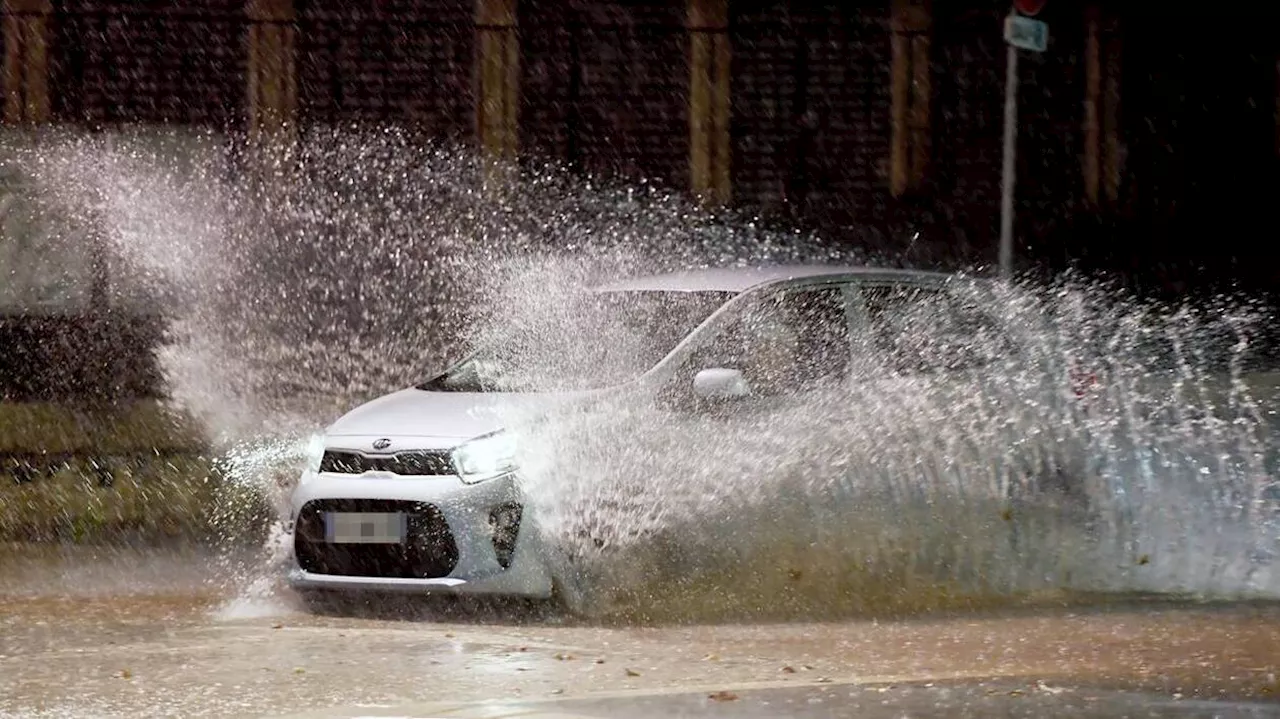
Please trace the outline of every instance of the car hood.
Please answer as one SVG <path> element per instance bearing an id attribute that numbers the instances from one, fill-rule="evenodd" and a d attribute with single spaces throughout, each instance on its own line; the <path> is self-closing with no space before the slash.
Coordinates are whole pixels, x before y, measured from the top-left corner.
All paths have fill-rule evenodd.
<path id="1" fill-rule="evenodd" d="M 541 408 L 552 401 L 555 396 L 535 394 L 435 392 L 409 388 L 380 397 L 357 407 L 336 420 L 326 431 L 329 446 L 368 450 L 366 446 L 379 439 L 389 439 L 396 445 L 401 445 L 400 440 L 413 440 L 413 444 L 422 445 L 425 439 L 433 446 L 447 448 L 469 439 L 501 429 L 514 415 Z"/>
<path id="2" fill-rule="evenodd" d="M 430 438 L 461 441 L 502 429 L 504 418 L 537 404 L 538 395 L 523 394 L 469 393 L 462 391 L 429 391 L 418 389 L 403 389 L 361 405 L 339 418 L 324 433 L 329 436 L 377 436 L 385 438 Z"/>

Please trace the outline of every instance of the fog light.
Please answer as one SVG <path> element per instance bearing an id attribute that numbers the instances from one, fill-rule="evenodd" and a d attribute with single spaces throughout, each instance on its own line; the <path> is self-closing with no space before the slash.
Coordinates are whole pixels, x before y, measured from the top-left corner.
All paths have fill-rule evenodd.
<path id="1" fill-rule="evenodd" d="M 494 508 L 489 515 L 489 522 L 495 554 L 498 562 L 504 570 L 510 567 L 513 557 L 522 516 L 522 505 L 515 503 L 507 503 Z"/>

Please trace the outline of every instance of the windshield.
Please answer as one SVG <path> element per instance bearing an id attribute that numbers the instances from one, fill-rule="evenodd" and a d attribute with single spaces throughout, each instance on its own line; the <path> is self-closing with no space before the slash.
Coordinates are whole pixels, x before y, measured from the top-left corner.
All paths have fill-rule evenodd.
<path id="1" fill-rule="evenodd" d="M 618 291 L 579 294 L 556 312 L 503 327 L 466 360 L 418 387 L 422 390 L 468 392 L 525 392 L 586 390 L 629 382 L 654 366 L 711 314 L 734 295 L 728 292 Z"/>

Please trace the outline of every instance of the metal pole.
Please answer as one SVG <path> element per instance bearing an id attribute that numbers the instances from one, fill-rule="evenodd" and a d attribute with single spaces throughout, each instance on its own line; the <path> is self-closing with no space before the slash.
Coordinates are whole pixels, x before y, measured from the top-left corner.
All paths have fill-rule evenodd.
<path id="1" fill-rule="evenodd" d="M 1007 60 L 1003 144 L 1003 163 L 1001 185 L 1001 227 L 999 251 L 999 269 L 1001 277 L 1008 278 L 1012 273 L 1014 202 L 1014 190 L 1016 178 L 1017 95 L 1018 95 L 1018 49 L 1011 44 L 1007 48 Z"/>

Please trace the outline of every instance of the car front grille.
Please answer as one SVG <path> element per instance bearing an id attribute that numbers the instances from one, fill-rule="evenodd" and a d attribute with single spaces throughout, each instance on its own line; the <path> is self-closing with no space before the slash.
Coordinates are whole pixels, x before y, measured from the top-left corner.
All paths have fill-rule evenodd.
<path id="1" fill-rule="evenodd" d="M 454 538 L 442 513 L 434 505 L 410 501 L 354 499 L 325 499 L 307 502 L 300 511 L 294 533 L 295 554 L 300 567 L 307 572 L 326 575 L 396 578 L 437 578 L 449 576 L 458 563 L 458 551 Z M 407 530 L 404 542 L 396 544 L 342 544 L 326 542 L 325 516 L 326 512 L 403 512 L 407 518 Z"/>
<path id="2" fill-rule="evenodd" d="M 423 476 L 455 475 L 449 452 L 440 450 L 418 450 L 401 452 L 393 455 L 366 455 L 358 452 L 339 450 L 329 450 L 324 452 L 320 467 L 321 472 L 356 475 L 375 471 L 386 472 L 398 475 Z"/>

